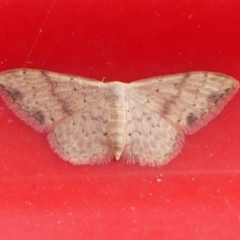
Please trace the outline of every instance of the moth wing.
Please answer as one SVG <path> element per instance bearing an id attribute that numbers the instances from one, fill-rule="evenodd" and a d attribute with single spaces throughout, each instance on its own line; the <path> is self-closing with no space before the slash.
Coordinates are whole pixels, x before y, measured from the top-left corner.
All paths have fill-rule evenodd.
<path id="1" fill-rule="evenodd" d="M 81 165 L 86 164 L 99 164 L 108 162 L 114 158 L 109 138 L 108 119 L 108 111 L 106 107 L 106 103 L 105 99 L 101 99 L 98 103 L 93 103 L 81 109 L 72 115 L 65 118 L 59 121 L 50 132 L 48 136 L 49 141 L 53 149 L 64 159 L 72 163 Z"/>
<path id="2" fill-rule="evenodd" d="M 235 94 L 237 92 L 239 85 L 238 81 L 231 77 L 220 73 L 202 72 L 191 72 L 187 73 L 156 77 L 145 79 L 131 83 L 131 97 L 143 105 L 159 113 L 164 118 L 168 120 L 176 126 L 186 134 L 192 134 L 205 125 L 217 115 Z"/>
<path id="3" fill-rule="evenodd" d="M 102 97 L 104 93 L 103 83 L 89 79 L 74 76 L 55 73 L 46 71 L 26 69 L 15 69 L 6 71 L 0 73 L 0 82 L 1 94 L 7 105 L 12 109 L 15 114 L 31 126 L 40 132 L 49 130 L 55 123 L 64 118 L 72 115 L 82 108 L 94 102 L 96 102 Z"/>
<path id="4" fill-rule="evenodd" d="M 137 163 L 141 165 L 156 166 L 160 166 L 165 164 L 169 161 L 180 152 L 184 138 L 184 135 L 169 121 L 165 119 L 157 112 L 147 107 L 148 106 L 140 105 L 138 102 L 131 98 L 129 98 L 128 104 L 129 110 L 127 114 L 128 121 L 126 141 L 126 145 L 123 153 L 122 158 L 124 160 L 128 163 Z"/>

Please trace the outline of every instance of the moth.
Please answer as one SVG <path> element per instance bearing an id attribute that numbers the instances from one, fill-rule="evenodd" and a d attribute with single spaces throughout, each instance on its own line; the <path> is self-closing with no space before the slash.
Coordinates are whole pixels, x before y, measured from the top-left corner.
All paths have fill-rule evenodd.
<path id="1" fill-rule="evenodd" d="M 95 164 L 106 163 L 114 159 L 119 160 L 124 160 L 128 163 L 152 166 L 160 166 L 165 164 L 178 154 L 182 148 L 185 134 L 193 134 L 216 116 L 236 93 L 239 86 L 238 81 L 231 77 L 223 74 L 210 72 L 192 72 L 149 78 L 132 82 L 128 84 L 116 81 L 106 83 L 82 77 L 67 75 L 40 70 L 24 69 L 14 69 L 0 72 L 0 80 L 1 96 L 12 111 L 21 119 L 38 131 L 48 133 L 48 139 L 51 146 L 63 159 L 75 164 Z"/>

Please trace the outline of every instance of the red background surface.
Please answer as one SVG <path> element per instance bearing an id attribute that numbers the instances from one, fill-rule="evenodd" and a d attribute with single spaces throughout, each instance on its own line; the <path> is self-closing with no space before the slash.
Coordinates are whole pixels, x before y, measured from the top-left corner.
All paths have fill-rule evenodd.
<path id="1" fill-rule="evenodd" d="M 187 136 L 182 152 L 167 165 L 161 168 L 144 167 L 127 165 L 121 162 L 115 162 L 102 166 L 74 166 L 60 159 L 50 148 L 45 135 L 38 133 L 21 121 L 0 101 L 0 239 L 165 239 L 208 239 L 213 240 L 240 239 L 240 112 L 240 94 L 239 92 L 218 117 L 194 135 Z M 119 1 L 103 0 L 67 0 L 40 1 L 20 0 L 2 0 L 0 7 L 0 70 L 21 67 L 35 68 L 78 75 L 107 81 L 116 80 L 127 82 L 151 76 L 197 70 L 224 72 L 240 80 L 240 1 L 236 0 L 223 1 L 219 0 L 162 0 L 158 1 L 142 0 L 123 0 Z"/>

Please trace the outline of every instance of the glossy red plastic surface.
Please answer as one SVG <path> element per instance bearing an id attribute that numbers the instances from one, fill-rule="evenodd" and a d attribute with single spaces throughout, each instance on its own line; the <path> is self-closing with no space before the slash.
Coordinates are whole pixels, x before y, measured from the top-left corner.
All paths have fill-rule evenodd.
<path id="1" fill-rule="evenodd" d="M 102 166 L 74 166 L 60 159 L 50 148 L 45 135 L 38 133 L 21 121 L 0 101 L 0 239 L 73 239 L 150 239 L 177 240 L 181 239 L 238 240 L 240 236 L 240 96 L 239 92 L 216 119 L 193 135 L 187 136 L 182 152 L 166 166 L 158 168 L 131 166 L 121 162 L 115 162 Z M 163 0 L 159 1 L 141 0 L 102 1 L 96 0 L 77 1 L 71 0 L 36 1 L 24 0 L 2 0 L 0 6 L 0 70 L 23 67 L 41 69 L 84 76 L 107 81 L 117 80 L 128 82 L 147 77 L 197 70 L 224 72 L 240 80 L 240 1 L 236 0 L 223 1 L 219 0 Z"/>

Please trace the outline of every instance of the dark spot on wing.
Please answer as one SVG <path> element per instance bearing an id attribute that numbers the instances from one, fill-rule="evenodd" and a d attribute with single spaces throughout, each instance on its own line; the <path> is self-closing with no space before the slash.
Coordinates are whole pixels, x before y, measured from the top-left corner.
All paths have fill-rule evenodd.
<path id="1" fill-rule="evenodd" d="M 183 78 L 184 79 L 188 78 L 188 76 L 189 78 L 191 74 L 188 72 L 186 72 Z"/>
<path id="2" fill-rule="evenodd" d="M 220 94 L 214 93 L 210 95 L 208 99 L 209 101 L 210 102 L 216 104 L 221 98 L 224 94 Z"/>
<path id="3" fill-rule="evenodd" d="M 40 124 L 44 124 L 45 122 L 45 118 L 44 114 L 40 111 L 38 111 L 32 115 Z"/>
<path id="4" fill-rule="evenodd" d="M 41 72 L 44 76 L 48 77 L 48 75 L 46 71 L 42 70 Z"/>
<path id="5" fill-rule="evenodd" d="M 14 89 L 13 89 L 9 91 L 8 91 L 12 98 L 16 101 L 22 101 L 24 97 L 24 94 L 18 90 Z"/>
<path id="6" fill-rule="evenodd" d="M 68 115 L 72 115 L 73 114 L 73 110 L 71 108 L 69 104 L 64 101 L 59 101 L 62 105 L 62 111 Z"/>
<path id="7" fill-rule="evenodd" d="M 167 115 L 167 113 L 168 115 L 171 109 L 172 104 L 174 104 L 174 102 L 172 101 L 166 101 L 163 106 L 163 112 L 162 113 Z"/>
<path id="8" fill-rule="evenodd" d="M 186 117 L 186 120 L 189 125 L 196 121 L 198 118 L 198 117 L 191 113 Z"/>
<path id="9" fill-rule="evenodd" d="M 230 90 L 232 89 L 230 88 L 229 88 L 225 90 L 226 93 Z"/>

